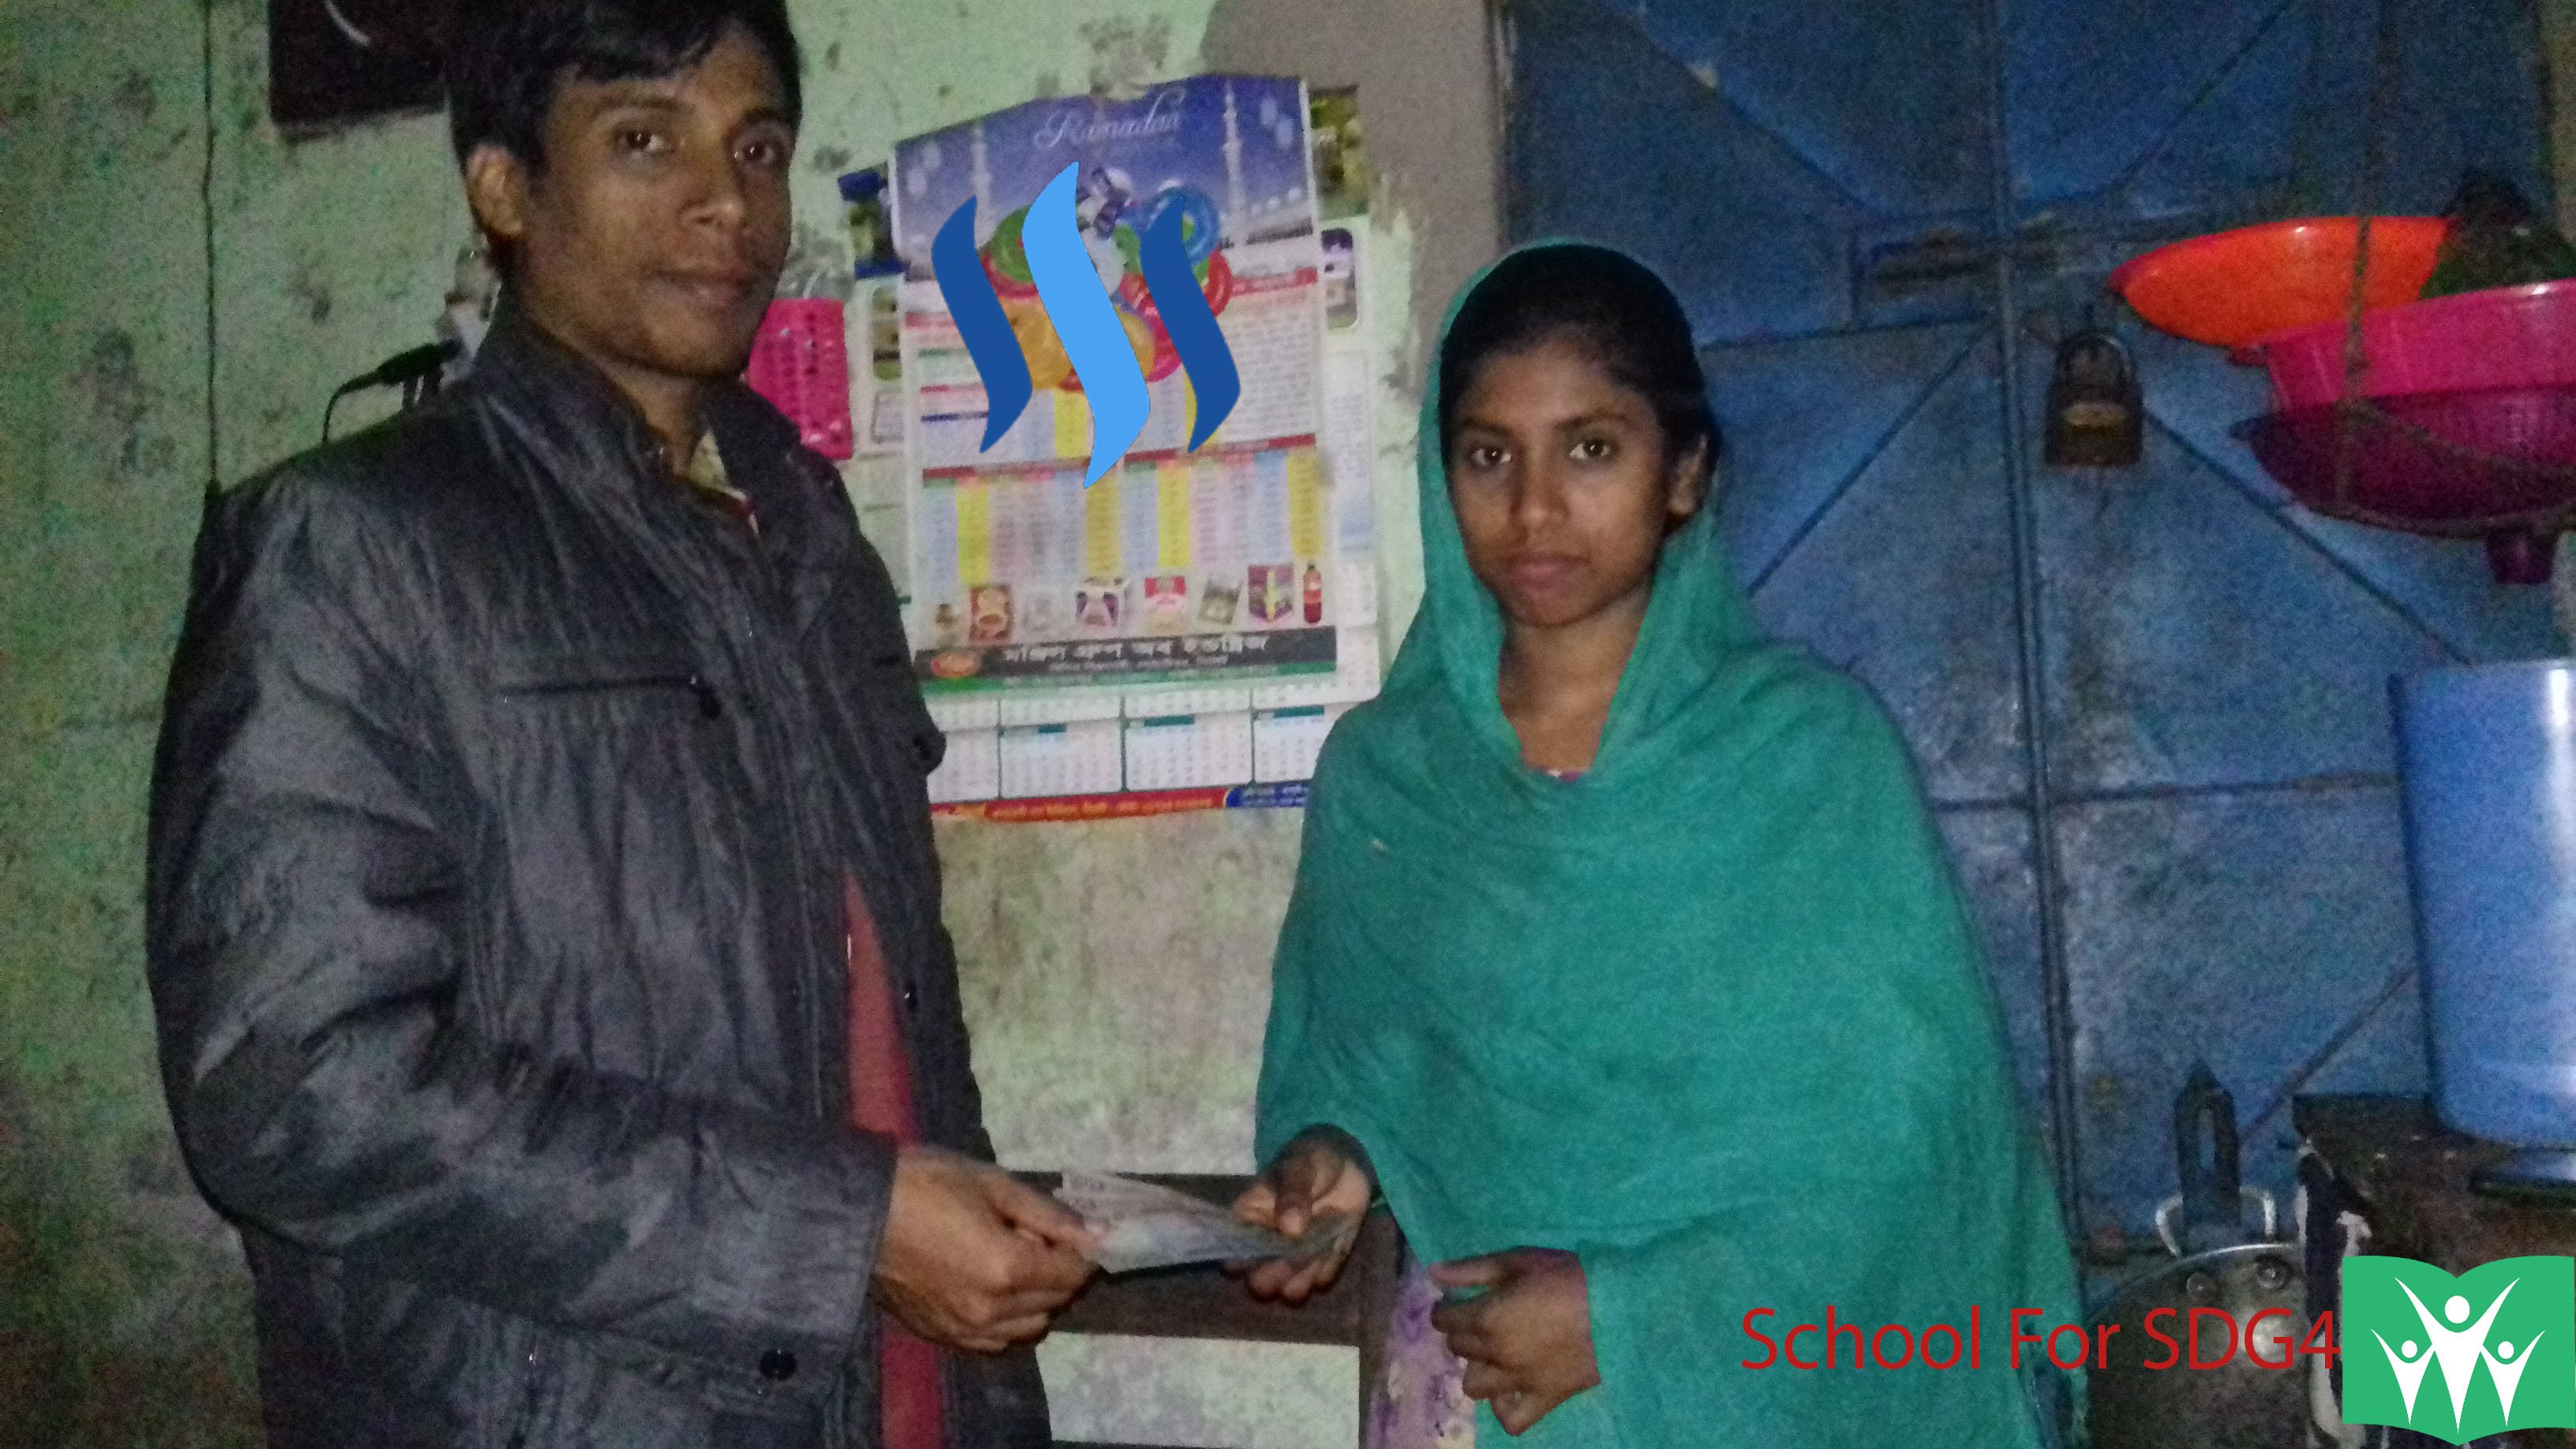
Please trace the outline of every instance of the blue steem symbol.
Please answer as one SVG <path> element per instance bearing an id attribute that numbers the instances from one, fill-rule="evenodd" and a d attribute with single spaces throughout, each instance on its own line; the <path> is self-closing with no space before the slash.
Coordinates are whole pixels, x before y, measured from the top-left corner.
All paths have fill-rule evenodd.
<path id="1" fill-rule="evenodd" d="M 1094 435 L 1085 487 L 1104 476 L 1141 434 L 1151 409 L 1145 382 L 1115 306 L 1103 290 L 1078 228 L 1074 208 L 1078 162 L 1057 173 L 1029 209 L 1021 232 L 1031 280 L 1090 403 Z M 1213 217 L 1194 217 L 1192 207 L 1171 205 L 1160 207 L 1138 245 L 1139 266 L 1154 307 L 1197 396 L 1197 413 L 1188 449 L 1196 451 L 1231 412 L 1241 391 L 1234 359 L 1193 269 L 1189 242 L 1213 250 Z M 976 251 L 972 197 L 953 213 L 933 240 L 932 261 L 942 296 L 987 392 L 988 420 L 978 451 L 987 450 L 1016 423 L 1033 396 L 1033 378 L 1007 314 Z M 1185 223 L 1197 224 L 1209 233 L 1202 239 L 1184 237 Z"/>

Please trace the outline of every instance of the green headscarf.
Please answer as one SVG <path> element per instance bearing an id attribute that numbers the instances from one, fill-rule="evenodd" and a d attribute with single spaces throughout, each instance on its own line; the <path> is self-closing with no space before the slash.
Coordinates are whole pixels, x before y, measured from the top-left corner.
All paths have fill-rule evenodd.
<path id="1" fill-rule="evenodd" d="M 2025 1382 L 2005 1367 L 2011 1309 L 2044 1309 L 2034 1325 L 2074 1320 L 2077 1306 L 2059 1210 L 2012 1085 L 1999 1020 L 1964 909 L 1898 734 L 1865 690 L 1799 652 L 1761 640 L 1706 507 L 1665 543 L 1648 610 L 1589 772 L 1570 782 L 1528 767 L 1496 695 L 1504 626 L 1492 595 L 1471 575 L 1444 477 L 1436 367 L 1426 390 L 1418 465 L 1427 593 L 1380 698 L 1351 712 L 1331 735 L 1314 783 L 1298 880 L 1280 943 L 1258 1108 L 1263 1161 L 1308 1125 L 1336 1124 L 1364 1143 L 1398 1223 L 1426 1262 L 1531 1246 L 1577 1251 L 1586 1271 L 1601 1382 L 1525 1435 L 1534 1447 L 1738 1445 L 1785 1449 L 1902 1442 L 2007 1449 L 2043 1442 Z M 1741 1367 L 1764 1353 L 1746 1321 L 1778 1340 L 1832 1308 L 1839 1323 L 1981 1326 L 1983 1369 L 1852 1368 L 1845 1334 L 1832 1371 Z"/>

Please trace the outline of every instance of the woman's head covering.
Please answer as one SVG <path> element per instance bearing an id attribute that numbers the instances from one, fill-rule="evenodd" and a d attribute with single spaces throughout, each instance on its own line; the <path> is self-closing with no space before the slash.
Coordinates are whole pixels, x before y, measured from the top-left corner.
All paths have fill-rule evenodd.
<path id="1" fill-rule="evenodd" d="M 1483 746 L 1517 767 L 1520 747 L 1495 699 L 1504 624 L 1497 603 L 1471 572 L 1448 491 L 1445 441 L 1468 380 L 1452 371 L 1569 332 L 1615 379 L 1648 397 L 1675 453 L 1701 435 L 1713 465 L 1719 444 L 1680 305 L 1653 271 L 1617 250 L 1584 243 L 1544 243 L 1516 250 L 1482 273 L 1453 304 L 1426 395 L 1418 473 L 1425 581 L 1424 603 L 1387 682 L 1389 695 L 1409 690 L 1429 671 L 1441 678 Z M 1594 772 L 1653 768 L 1639 750 L 1664 715 L 1683 704 L 1716 656 L 1756 642 L 1751 618 L 1706 502 L 1666 540 L 1638 660 L 1678 650 L 1689 656 L 1679 670 L 1631 664 L 1606 729 Z"/>

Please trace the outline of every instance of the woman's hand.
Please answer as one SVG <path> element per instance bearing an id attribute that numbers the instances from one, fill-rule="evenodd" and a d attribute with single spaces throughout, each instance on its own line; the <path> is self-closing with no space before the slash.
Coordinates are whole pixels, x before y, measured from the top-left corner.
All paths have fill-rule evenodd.
<path id="1" fill-rule="evenodd" d="M 1587 1283 L 1579 1258 L 1571 1252 L 1527 1248 L 1434 1266 L 1430 1276 L 1445 1288 L 1482 1288 L 1473 1298 L 1445 1302 L 1431 1320 L 1466 1366 L 1464 1390 L 1471 1399 L 1489 1400 L 1501 1426 L 1516 1437 L 1576 1394 L 1600 1384 L 1589 1316 Z"/>
<path id="2" fill-rule="evenodd" d="M 1233 1205 L 1236 1218 L 1298 1241 L 1322 1222 L 1333 1238 L 1311 1254 L 1263 1261 L 1249 1269 L 1246 1286 L 1257 1297 L 1299 1304 L 1336 1281 L 1358 1238 L 1357 1230 L 1374 1194 L 1374 1180 L 1354 1141 L 1339 1131 L 1326 1129 L 1306 1132 L 1293 1139 Z"/>

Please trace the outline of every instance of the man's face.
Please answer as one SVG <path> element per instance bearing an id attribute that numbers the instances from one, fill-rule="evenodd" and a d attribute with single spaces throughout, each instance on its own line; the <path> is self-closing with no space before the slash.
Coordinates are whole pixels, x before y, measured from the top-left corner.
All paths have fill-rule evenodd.
<path id="1" fill-rule="evenodd" d="M 597 82 L 568 77 L 559 85 L 542 127 L 542 162 L 530 165 L 497 146 L 479 147 L 467 161 L 467 191 L 482 224 L 515 248 L 511 286 L 533 322 L 626 385 L 715 380 L 740 373 L 786 257 L 790 224 L 788 176 L 795 141 L 780 77 L 758 44 L 736 25 L 695 64 L 666 78 Z"/>

